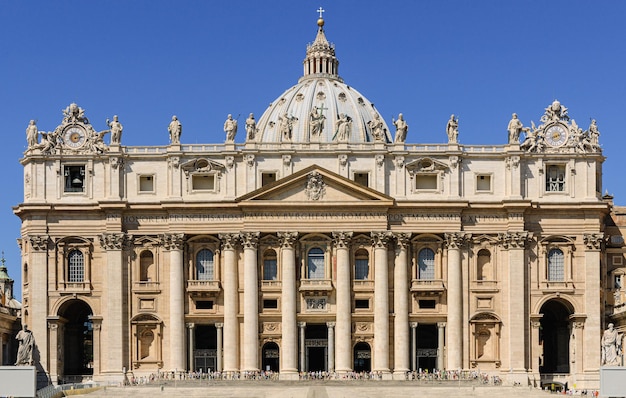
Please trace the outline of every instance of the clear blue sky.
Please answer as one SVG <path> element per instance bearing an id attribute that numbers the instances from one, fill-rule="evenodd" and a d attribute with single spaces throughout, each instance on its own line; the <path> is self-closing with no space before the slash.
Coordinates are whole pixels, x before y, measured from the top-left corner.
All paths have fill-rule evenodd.
<path id="1" fill-rule="evenodd" d="M 0 161 L 5 189 L 0 198 L 0 250 L 4 250 L 10 276 L 21 285 L 19 250 L 14 240 L 20 236 L 20 222 L 11 209 L 23 199 L 23 170 L 19 162 L 26 145 L 25 130 L 30 119 L 36 119 L 40 130 L 51 131 L 62 121 L 62 110 L 73 101 L 83 108 L 96 130 L 106 129 L 105 120 L 117 114 L 124 127 L 123 145 L 167 145 L 167 125 L 175 113 L 183 124 L 182 143 L 223 143 L 223 123 L 228 113 L 246 115 L 253 111 L 259 118 L 269 104 L 301 77 L 306 44 L 315 40 L 317 8 L 323 6 L 327 39 L 335 44 L 342 78 L 373 102 L 387 121 L 402 111 L 410 126 L 407 143 L 446 143 L 445 126 L 451 113 L 459 115 L 461 144 L 505 144 L 507 135 L 506 127 L 514 111 L 526 126 L 537 121 L 554 98 L 560 100 L 580 126 L 587 129 L 591 117 L 597 119 L 605 156 L 603 189 L 616 196 L 616 204 L 626 204 L 626 184 L 622 183 L 625 105 L 626 89 L 625 1 L 511 1 L 493 0 L 471 1 L 276 0 L 182 1 L 148 0 L 120 1 L 0 1 L 0 115 L 4 127 Z"/>

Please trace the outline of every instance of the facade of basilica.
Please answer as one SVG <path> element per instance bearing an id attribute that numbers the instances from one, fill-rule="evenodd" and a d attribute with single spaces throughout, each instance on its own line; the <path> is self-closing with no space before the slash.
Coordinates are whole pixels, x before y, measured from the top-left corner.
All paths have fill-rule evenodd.
<path id="1" fill-rule="evenodd" d="M 321 17 L 314 43 L 307 46 L 303 77 L 274 101 L 257 121 L 251 113 L 242 127 L 229 115 L 224 125 L 225 143 L 188 145 L 181 141 L 182 122 L 172 117 L 169 146 L 124 146 L 120 120 L 108 121 L 108 130 L 97 132 L 76 103 L 64 110 L 61 124 L 51 133 L 40 133 L 33 121 L 27 130 L 29 147 L 21 160 L 24 170 L 24 201 L 13 210 L 22 220 L 23 317 L 36 338 L 39 364 L 53 382 L 89 375 L 97 380 L 121 380 L 125 371 L 141 376 L 164 371 L 279 372 L 282 379 L 294 379 L 304 371 L 379 372 L 383 378 L 404 379 L 407 372 L 420 369 L 474 370 L 500 376 L 506 383 L 572 383 L 581 388 L 597 388 L 601 363 L 601 338 L 611 315 L 618 330 L 626 329 L 618 314 L 626 301 L 621 283 L 623 254 L 620 215 L 613 210 L 611 198 L 602 196 L 602 153 L 595 121 L 586 129 L 578 126 L 566 107 L 557 101 L 537 108 L 540 123 L 526 128 L 513 114 L 505 145 L 459 145 L 457 120 L 453 115 L 447 125 L 447 144 L 408 144 L 408 122 L 401 114 L 388 125 L 371 102 L 339 77 L 335 48 L 326 39 Z M 245 131 L 245 143 L 235 143 L 238 126 Z"/>

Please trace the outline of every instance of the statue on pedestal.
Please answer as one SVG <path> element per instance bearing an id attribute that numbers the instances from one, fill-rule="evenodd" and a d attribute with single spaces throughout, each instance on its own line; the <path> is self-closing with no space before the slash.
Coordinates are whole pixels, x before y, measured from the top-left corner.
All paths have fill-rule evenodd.
<path id="1" fill-rule="evenodd" d="M 16 338 L 19 343 L 17 358 L 15 365 L 18 366 L 33 366 L 33 357 L 34 337 L 31 331 L 27 329 L 27 325 L 23 325 L 23 328 L 17 333 Z"/>
<path id="2" fill-rule="evenodd" d="M 614 324 L 609 322 L 607 329 L 604 331 L 601 342 L 602 349 L 601 354 L 601 365 L 618 366 L 622 366 L 622 348 L 621 344 L 622 340 L 622 334 L 617 332 L 614 328 Z"/>

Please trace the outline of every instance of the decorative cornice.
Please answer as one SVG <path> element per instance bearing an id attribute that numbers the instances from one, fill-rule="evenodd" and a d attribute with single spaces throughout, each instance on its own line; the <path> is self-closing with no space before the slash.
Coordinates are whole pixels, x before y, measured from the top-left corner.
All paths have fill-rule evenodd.
<path id="1" fill-rule="evenodd" d="M 298 232 L 277 232 L 277 236 L 278 236 L 280 242 L 280 246 L 283 248 L 293 248 L 296 242 L 297 242 Z"/>
<path id="2" fill-rule="evenodd" d="M 47 250 L 49 241 L 49 237 L 44 235 L 33 235 L 28 237 L 29 240 L 32 248 L 35 251 L 42 251 Z"/>
<path id="3" fill-rule="evenodd" d="M 333 240 L 337 248 L 347 248 L 349 245 L 353 235 L 353 232 L 349 232 L 339 231 L 337 232 L 332 232 Z"/>
<path id="4" fill-rule="evenodd" d="M 99 236 L 100 245 L 106 250 L 122 250 L 126 236 L 126 233 L 104 233 Z"/>
<path id="5" fill-rule="evenodd" d="M 393 237 L 393 233 L 390 231 L 373 231 L 375 232 L 371 232 L 372 244 L 375 248 L 386 248 L 388 244 L 390 239 Z"/>
<path id="6" fill-rule="evenodd" d="M 258 247 L 258 243 L 260 235 L 260 232 L 242 232 L 240 235 L 240 239 L 244 249 L 255 249 Z"/>
<path id="7" fill-rule="evenodd" d="M 222 243 L 222 249 L 225 250 L 234 250 L 237 242 L 239 238 L 239 234 L 229 233 L 219 233 L 218 236 Z"/>
<path id="8" fill-rule="evenodd" d="M 583 240 L 585 245 L 585 249 L 589 251 L 596 251 L 601 250 L 603 242 L 605 241 L 604 234 L 598 233 L 590 233 L 586 234 L 583 234 Z"/>
<path id="9" fill-rule="evenodd" d="M 164 234 L 160 235 L 161 241 L 166 250 L 184 250 L 184 243 L 185 234 L 181 233 L 176 233 L 174 234 Z"/>

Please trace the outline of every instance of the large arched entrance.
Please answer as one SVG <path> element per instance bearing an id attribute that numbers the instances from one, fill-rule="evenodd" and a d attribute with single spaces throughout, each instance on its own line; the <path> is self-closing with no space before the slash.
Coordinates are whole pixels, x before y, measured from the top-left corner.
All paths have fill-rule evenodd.
<path id="1" fill-rule="evenodd" d="M 369 344 L 364 342 L 358 342 L 354 347 L 353 353 L 354 369 L 355 372 L 371 372 L 371 348 Z"/>
<path id="2" fill-rule="evenodd" d="M 63 304 L 58 313 L 66 322 L 63 326 L 62 341 L 59 342 L 59 346 L 62 350 L 63 354 L 61 368 L 65 376 L 86 375 L 93 375 L 93 326 L 90 317 L 92 310 L 86 303 L 78 299 L 74 299 Z"/>
<path id="3" fill-rule="evenodd" d="M 273 342 L 269 342 L 263 345 L 262 354 L 262 370 L 267 371 L 279 372 L 279 362 L 280 358 L 279 353 L 279 348 L 277 344 Z"/>
<path id="4" fill-rule="evenodd" d="M 563 302 L 556 300 L 550 300 L 541 307 L 540 313 L 543 315 L 540 322 L 541 326 L 539 334 L 539 341 L 543 348 L 543 359 L 539 369 L 541 374 L 566 374 L 570 372 L 570 356 L 569 352 L 570 342 L 569 318 L 572 312 Z"/>

